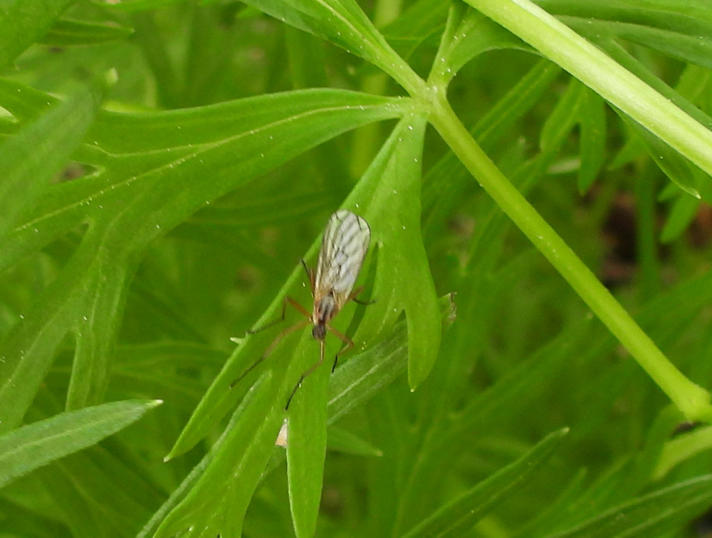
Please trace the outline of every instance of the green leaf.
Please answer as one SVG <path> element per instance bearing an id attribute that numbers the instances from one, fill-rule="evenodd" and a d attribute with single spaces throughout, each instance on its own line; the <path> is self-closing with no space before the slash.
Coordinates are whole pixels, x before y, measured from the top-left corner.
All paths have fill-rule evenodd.
<path id="1" fill-rule="evenodd" d="M 82 314 L 82 296 L 74 289 L 78 281 L 83 284 L 82 276 L 91 266 L 93 244 L 85 242 L 65 266 L 63 272 L 43 293 L 43 298 L 46 302 L 38 303 L 37 307 L 29 312 L 7 333 L 0 347 L 0 431 L 8 431 L 20 423 L 40 387 L 42 380 L 50 367 L 57 348 L 74 323 Z"/>
<path id="2" fill-rule="evenodd" d="M 297 537 L 312 537 L 315 533 L 321 497 L 327 438 L 327 394 L 329 377 L 331 372 L 328 363 L 315 371 L 304 380 L 303 385 L 296 393 L 290 404 L 288 416 L 287 469 L 290 505 L 295 533 Z M 298 352 L 310 354 L 306 361 L 314 362 L 313 347 L 299 346 Z M 312 338 L 307 333 L 306 338 Z"/>
<path id="3" fill-rule="evenodd" d="M 671 469 L 683 462 L 701 453 L 709 451 L 712 447 L 712 427 L 708 426 L 703 426 L 682 434 L 677 437 L 666 442 L 662 448 L 652 476 L 653 480 L 659 480 L 669 473 Z"/>
<path id="4" fill-rule="evenodd" d="M 73 0 L 23 0 L 19 1 L 3 2 L 0 20 L 0 68 L 6 68 L 20 54 L 27 48 L 46 34 L 64 10 L 73 3 Z"/>
<path id="5" fill-rule="evenodd" d="M 378 301 L 371 306 L 365 321 L 371 320 L 366 328 L 360 328 L 353 339 L 357 347 L 370 341 L 384 329 L 390 327 L 398 316 L 405 310 L 409 328 L 409 377 L 415 385 L 424 378 L 436 357 L 440 339 L 439 312 L 433 285 L 420 235 L 420 159 L 424 121 L 415 118 L 402 121 L 390 138 L 390 142 L 379 155 L 343 206 L 361 214 L 372 228 L 371 251 L 378 249 L 379 266 L 373 291 Z M 237 394 L 227 389 L 268 343 L 265 335 L 258 334 L 247 338 L 229 360 L 201 402 L 169 455 L 173 457 L 194 445 L 215 421 L 221 417 L 235 404 Z M 255 326 L 261 326 L 277 317 L 285 294 L 298 298 L 304 289 L 299 284 L 303 273 L 301 267 L 295 268 L 282 289 Z M 304 257 L 308 260 L 315 258 L 319 242 L 317 238 Z M 405 288 L 394 284 L 404 277 L 414 285 Z M 344 313 L 339 318 L 346 319 Z"/>
<path id="6" fill-rule="evenodd" d="M 688 27 L 696 22 L 699 24 L 703 22 L 712 23 L 712 10 L 709 4 L 702 0 L 599 0 L 594 3 L 584 3 L 573 0 L 538 0 L 538 4 L 555 13 L 599 18 L 604 20 L 609 19 L 636 20 L 650 20 L 663 27 Z"/>
<path id="7" fill-rule="evenodd" d="M 133 28 L 112 23 L 98 23 L 67 19 L 59 19 L 41 40 L 42 44 L 54 46 L 93 45 L 118 40 L 125 39 L 133 33 Z"/>
<path id="8" fill-rule="evenodd" d="M 408 90 L 420 86 L 422 82 L 407 63 L 395 52 L 354 0 L 245 0 L 246 4 L 257 8 L 272 16 L 297 28 L 317 35 L 374 64 L 392 77 Z"/>
<path id="9" fill-rule="evenodd" d="M 446 86 L 465 64 L 486 51 L 499 49 L 516 49 L 530 52 L 534 52 L 531 48 L 514 35 L 477 11 L 459 3 L 453 3 L 451 6 L 448 21 L 430 77 L 431 81 Z"/>
<path id="10" fill-rule="evenodd" d="M 571 0 L 542 0 L 541 5 L 550 11 L 559 15 L 563 21 L 578 30 L 584 26 L 588 28 L 587 32 L 600 35 L 611 35 L 652 48 L 670 56 L 701 65 L 710 66 L 709 53 L 712 48 L 712 19 L 709 7 L 698 1 L 692 1 L 682 4 L 673 0 L 666 0 L 642 3 L 634 0 L 625 0 L 621 2 L 613 2 L 609 0 L 593 3 L 572 2 Z"/>
<path id="11" fill-rule="evenodd" d="M 437 357 L 440 341 L 440 329 L 437 297 L 420 231 L 420 211 L 421 165 L 425 120 L 419 116 L 405 117 L 396 127 L 390 137 L 343 205 L 362 215 L 372 228 L 372 258 L 376 254 L 377 264 L 372 294 L 377 303 L 370 306 L 353 339 L 357 346 L 369 341 L 393 324 L 399 315 L 404 311 L 408 326 L 408 346 L 409 350 L 408 377 L 411 389 L 415 389 L 428 375 Z"/>
<path id="12" fill-rule="evenodd" d="M 139 526 L 150 514 L 150 508 L 156 501 L 156 489 L 145 472 L 141 472 L 130 462 L 125 460 L 127 447 L 114 446 L 112 452 L 97 446 L 57 461 L 51 465 L 38 471 L 41 483 L 48 489 L 55 503 L 63 513 L 62 519 L 75 535 L 89 538 L 103 536 L 109 538 L 128 534 Z"/>
<path id="13" fill-rule="evenodd" d="M 141 256 L 151 242 L 177 225 L 206 204 L 318 144 L 359 125 L 400 115 L 406 101 L 333 90 L 307 90 L 240 100 L 211 106 L 146 115 L 104 113 L 89 136 L 93 143 L 80 149 L 80 158 L 103 169 L 97 174 L 56 185 L 38 200 L 21 225 L 8 236 L 0 264 L 6 267 L 88 221 L 92 223 L 79 247 L 53 284 L 47 288 L 36 309 L 24 313 L 25 319 L 12 328 L 0 350 L 6 361 L 0 364 L 0 429 L 10 428 L 21 420 L 49 367 L 57 346 L 69 331 L 77 336 L 76 354 L 67 402 L 71 409 L 99 401 L 106 387 L 112 350 L 120 322 L 126 288 Z M 27 102 L 10 97 L 12 84 L 5 84 L 8 107 L 30 115 L 40 107 L 36 92 L 27 92 Z M 210 170 L 210 180 L 195 181 Z M 223 399 L 226 386 L 236 377 L 235 373 L 221 389 Z M 225 411 L 235 405 L 235 393 Z"/>
<path id="14" fill-rule="evenodd" d="M 35 469 L 67 455 L 92 445 L 124 428 L 142 417 L 145 412 L 161 404 L 160 400 L 149 401 L 143 400 L 129 400 L 118 402 L 114 402 L 70 412 L 61 413 L 50 418 L 21 427 L 0 436 L 0 487 Z"/>
<path id="15" fill-rule="evenodd" d="M 419 0 L 407 6 L 403 12 L 394 20 L 382 29 L 382 33 L 397 52 L 404 58 L 410 57 L 419 47 L 430 39 L 436 41 L 444 25 L 447 17 L 448 7 L 447 3 L 439 0 Z"/>
<path id="16" fill-rule="evenodd" d="M 65 102 L 58 105 L 5 141 L 0 146 L 0 238 L 4 238 L 17 223 L 19 215 L 32 208 L 53 177 L 61 170 L 68 160 L 70 155 L 80 143 L 93 120 L 101 100 L 102 92 L 99 87 L 82 89 Z"/>
<path id="17" fill-rule="evenodd" d="M 331 377 L 329 388 L 328 408 L 329 412 L 329 424 L 333 423 L 373 397 L 406 371 L 408 359 L 407 336 L 406 324 L 404 320 L 396 323 L 393 329 L 383 340 L 348 360 L 344 365 L 336 369 Z"/>
<path id="18" fill-rule="evenodd" d="M 273 396 L 274 382 L 271 372 L 267 371 L 255 383 L 234 413 L 224 433 L 212 448 L 208 459 L 199 465 L 205 472 L 194 478 L 185 496 L 167 514 L 154 534 L 157 538 L 183 532 L 191 528 L 195 531 L 234 536 L 240 536 L 243 517 L 257 482 L 271 454 L 265 447 L 274 444 L 283 414 L 283 405 L 271 406 L 271 411 L 265 416 L 261 411 L 268 407 Z"/>
<path id="19" fill-rule="evenodd" d="M 625 536 L 626 538 L 650 536 L 651 532 L 658 533 L 675 529 L 706 510 L 712 500 L 712 476 L 706 475 L 662 489 L 653 492 L 611 509 L 596 517 L 570 530 L 555 534 L 556 538 L 564 538 L 584 537 L 588 538 Z"/>
<path id="20" fill-rule="evenodd" d="M 561 66 L 608 101 L 663 140 L 708 173 L 712 173 L 712 159 L 708 150 L 712 143 L 712 133 L 702 125 L 597 48 L 545 11 L 528 1 L 505 0 L 496 2 L 492 0 L 467 0 L 468 3 L 504 26 Z"/>
<path id="21" fill-rule="evenodd" d="M 616 36 L 654 49 L 675 58 L 709 68 L 712 67 L 712 23 L 704 30 L 707 35 L 688 35 L 689 29 L 685 33 L 647 27 L 635 24 L 619 23 L 606 23 L 605 28 Z"/>
<path id="22" fill-rule="evenodd" d="M 76 345 L 72 372 L 67 393 L 66 409 L 79 409 L 88 403 L 101 401 L 109 380 L 110 362 L 114 354 L 115 336 L 120 326 L 123 310 L 125 294 L 131 275 L 131 269 L 122 263 L 115 263 L 111 260 L 101 261 L 93 267 L 93 273 L 86 278 L 84 285 L 84 293 L 83 312 L 75 324 Z"/>
<path id="23" fill-rule="evenodd" d="M 685 192 L 695 198 L 700 199 L 701 197 L 698 185 L 703 178 L 708 179 L 706 174 L 657 137 L 641 126 L 633 122 L 629 122 L 635 132 L 641 140 L 646 150 L 655 164 L 664 172 L 666 176 Z"/>
<path id="24" fill-rule="evenodd" d="M 251 403 L 255 390 L 250 391 L 235 413 L 225 432 L 208 453 L 192 470 L 139 533 L 140 538 L 152 536 L 165 517 L 181 504 L 179 511 L 190 512 L 183 521 L 186 527 L 189 521 L 197 521 L 199 511 L 198 498 L 183 504 L 183 499 L 200 483 L 205 483 L 208 489 L 201 494 L 213 499 L 216 506 L 221 498 L 222 490 L 214 487 L 214 481 L 202 481 L 207 469 L 212 469 L 214 456 L 225 452 L 239 458 L 244 451 L 249 451 L 253 458 L 270 451 L 265 449 L 274 444 L 277 434 L 277 427 L 284 414 L 284 405 L 289 392 L 294 388 L 292 384 L 285 387 L 284 400 L 265 394 L 262 402 L 270 402 L 268 409 Z M 332 424 L 356 407 L 362 404 L 383 390 L 406 370 L 407 360 L 407 337 L 405 321 L 399 321 L 390 333 L 380 342 L 351 358 L 330 376 L 328 406 L 328 423 Z M 234 433 L 234 425 L 239 418 L 238 411 L 245 414 L 254 413 L 271 420 L 276 411 L 273 435 L 264 437 L 265 444 L 260 447 L 258 440 L 247 436 L 242 438 L 243 446 L 236 441 L 230 449 L 221 448 Z M 448 295 L 438 300 L 442 323 L 451 323 L 454 317 L 454 308 L 452 297 Z M 296 367 L 289 367 L 299 375 L 315 358 L 301 348 L 297 350 L 301 357 L 292 360 Z M 305 333 L 302 339 L 310 343 L 311 337 Z M 233 516 L 231 506 L 226 506 L 226 510 Z M 223 471 L 226 462 L 221 460 L 220 465 Z M 245 464 L 244 469 L 248 470 L 253 468 Z M 209 471 L 220 477 L 220 472 Z M 219 512 L 216 507 L 211 513 Z M 282 377 L 283 372 L 275 370 Z M 305 390 L 303 386 L 297 394 Z M 351 437 L 347 437 L 347 441 L 351 442 Z"/>
<path id="25" fill-rule="evenodd" d="M 564 133 L 568 133 L 579 120 L 581 114 L 581 110 L 587 99 L 587 89 L 575 79 L 571 79 L 565 92 L 561 98 L 557 103 L 553 111 L 547 118 L 541 131 L 540 138 L 540 147 L 542 151 L 546 151 L 558 145 L 558 141 Z"/>
<path id="26" fill-rule="evenodd" d="M 486 150 L 494 149 L 497 143 L 506 133 L 509 128 L 538 102 L 550 87 L 553 81 L 560 72 L 559 68 L 546 60 L 541 60 L 533 67 L 479 120 L 471 131 L 473 135 Z M 462 198 L 462 193 L 471 183 L 471 176 L 453 154 L 449 152 L 427 171 L 423 181 L 423 211 L 425 219 L 424 229 L 427 237 L 435 232 L 434 227 L 437 223 L 441 225 L 453 211 L 453 205 Z"/>
<path id="27" fill-rule="evenodd" d="M 546 461 L 558 446 L 561 440 L 568 432 L 569 428 L 564 428 L 549 435 L 519 459 L 494 474 L 440 508 L 404 535 L 409 537 L 422 536 L 462 536 L 470 532 L 473 526 L 493 507 L 503 500 L 516 488 L 522 485 L 536 469 Z"/>
<path id="28" fill-rule="evenodd" d="M 680 195 L 675 198 L 660 236 L 660 240 L 664 243 L 670 243 L 678 238 L 685 232 L 696 215 L 701 203 L 700 199 L 685 195 Z"/>
<path id="29" fill-rule="evenodd" d="M 328 449 L 346 454 L 350 454 L 359 456 L 378 457 L 382 456 L 382 451 L 367 441 L 351 432 L 337 427 L 333 426 L 328 428 L 327 445 Z"/>
<path id="30" fill-rule="evenodd" d="M 151 10 L 185 2 L 185 0 L 123 0 L 119 2 L 116 2 L 112 0 L 91 0 L 92 3 L 105 9 L 120 11 L 137 12 Z"/>
<path id="31" fill-rule="evenodd" d="M 606 126 L 605 103 L 597 94 L 588 90 L 581 108 L 581 116 L 580 120 L 581 130 L 580 148 L 581 160 L 578 177 L 578 188 L 580 193 L 586 193 L 597 177 L 605 160 L 606 140 Z"/>

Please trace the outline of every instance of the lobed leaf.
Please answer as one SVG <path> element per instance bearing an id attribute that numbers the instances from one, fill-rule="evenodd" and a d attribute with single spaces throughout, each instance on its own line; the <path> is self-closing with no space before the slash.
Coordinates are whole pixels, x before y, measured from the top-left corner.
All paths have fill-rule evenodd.
<path id="1" fill-rule="evenodd" d="M 0 17 L 0 68 L 5 68 L 28 47 L 37 41 L 48 32 L 56 20 L 66 8 L 73 4 L 73 0 L 25 0 L 21 1 L 4 2 L 2 8 L 2 17 Z"/>
<path id="2" fill-rule="evenodd" d="M 271 453 L 263 449 L 266 442 L 273 445 L 280 423 L 280 414 L 273 411 L 266 416 L 261 413 L 269 404 L 272 394 L 272 374 L 268 370 L 255 383 L 234 413 L 224 433 L 212 448 L 210 453 L 199 467 L 203 471 L 200 475 L 192 474 L 190 488 L 182 499 L 173 506 L 156 530 L 154 536 L 172 536 L 190 529 L 194 532 L 201 533 L 208 528 L 230 535 L 240 535 L 240 530 L 246 509 L 260 475 Z M 263 465 L 252 465 L 256 456 Z M 229 506 L 224 506 L 227 499 Z"/>
<path id="3" fill-rule="evenodd" d="M 58 344 L 70 330 L 77 336 L 77 350 L 67 402 L 71 409 L 99 401 L 108 381 L 109 359 L 119 325 L 126 289 L 138 260 L 151 241 L 178 225 L 206 203 L 274 168 L 302 152 L 357 125 L 400 115 L 404 101 L 329 90 L 311 90 L 242 100 L 205 107 L 155 114 L 104 114 L 91 138 L 101 150 L 82 155 L 105 167 L 101 173 L 53 186 L 24 217 L 24 222 L 8 236 L 0 265 L 7 266 L 88 220 L 92 223 L 80 246 L 55 282 L 46 290 L 36 309 L 25 313 L 25 320 L 17 324 L 0 347 L 0 355 L 8 359 L 0 365 L 3 381 L 0 385 L 0 428 L 10 428 L 21 420 L 52 360 Z M 28 92 L 28 100 L 18 105 L 16 96 L 8 106 L 30 115 L 39 108 L 36 92 Z M 139 140 L 129 134 L 138 130 L 145 135 Z"/>
<path id="4" fill-rule="evenodd" d="M 533 53 L 533 49 L 502 27 L 475 10 L 459 3 L 452 3 L 450 9 L 447 25 L 443 34 L 439 50 L 430 75 L 430 80 L 445 87 L 460 70 L 466 64 L 474 58 L 487 51 L 499 49 L 516 49 Z"/>
<path id="5" fill-rule="evenodd" d="M 330 376 L 328 406 L 328 423 L 332 424 L 355 407 L 361 405 L 391 383 L 405 371 L 407 363 L 406 324 L 404 320 L 398 322 L 391 332 L 381 341 L 350 359 Z M 196 526 L 201 508 L 197 507 L 198 500 L 182 502 L 203 478 L 207 469 L 211 469 L 215 454 L 226 452 L 237 458 L 247 449 L 253 457 L 270 452 L 268 448 L 273 446 L 278 432 L 274 429 L 274 437 L 266 436 L 261 448 L 253 446 L 260 442 L 256 439 L 244 441 L 243 445 L 234 444 L 231 450 L 220 448 L 235 433 L 230 433 L 239 416 L 236 411 L 230 424 L 211 450 L 190 472 L 139 533 L 140 537 L 152 536 L 166 516 L 180 505 L 179 511 L 188 513 L 182 523 L 184 527 L 190 526 L 190 521 Z M 283 386 L 282 396 L 264 396 L 265 403 L 271 397 L 269 407 L 256 408 L 248 402 L 253 398 L 254 389 L 250 390 L 238 410 L 254 409 L 250 412 L 272 417 L 272 413 L 277 412 L 276 429 L 283 414 L 287 394 L 294 388 L 293 384 Z M 454 315 L 452 298 L 447 296 L 439 300 L 440 313 L 444 323 L 451 322 Z M 212 504 L 217 507 L 223 491 L 220 487 L 215 488 L 214 481 L 200 494 L 214 500 Z M 308 363 L 298 359 L 293 361 L 297 366 L 289 366 L 293 373 L 301 374 Z M 232 505 L 208 510 L 207 520 L 215 520 L 214 515 L 223 509 L 230 513 Z M 281 459 L 279 451 L 264 474 L 276 468 Z M 304 359 L 313 361 L 313 356 L 298 347 L 297 351 Z M 304 388 L 294 398 L 304 398 Z M 362 444 L 358 443 L 357 450 L 367 450 Z M 312 339 L 305 333 L 302 338 L 308 342 Z M 281 377 L 285 374 L 276 368 L 277 375 Z M 265 372 L 260 380 L 272 374 Z M 353 441 L 352 436 L 346 436 L 349 442 Z M 290 434 L 288 429 L 287 438 L 288 444 Z M 226 465 L 227 459 L 219 465 Z M 213 476 L 220 474 L 212 471 Z"/>
<path id="6" fill-rule="evenodd" d="M 37 200 L 46 190 L 51 179 L 59 173 L 68 160 L 70 155 L 80 143 L 93 120 L 103 95 L 99 85 L 91 88 L 85 88 L 78 92 L 65 102 L 56 106 L 3 142 L 0 146 L 0 238 L 5 238 L 10 230 L 16 226 L 20 215 L 33 207 Z"/>
<path id="7" fill-rule="evenodd" d="M 439 319 L 436 293 L 420 231 L 420 181 L 423 139 L 426 124 L 424 118 L 413 116 L 402 119 L 343 205 L 359 212 L 371 226 L 373 251 L 377 249 L 377 264 L 372 293 L 377 300 L 359 327 L 353 339 L 356 345 L 369 341 L 393 324 L 399 315 L 404 312 L 408 325 L 408 339 L 409 357 L 408 378 L 411 389 L 415 389 L 427 376 L 437 356 L 440 340 L 440 327 L 432 321 Z"/>

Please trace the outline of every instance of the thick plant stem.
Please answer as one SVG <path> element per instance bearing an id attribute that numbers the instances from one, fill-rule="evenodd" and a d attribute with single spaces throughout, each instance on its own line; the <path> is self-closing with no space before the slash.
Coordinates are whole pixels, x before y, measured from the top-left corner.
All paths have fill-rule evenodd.
<path id="1" fill-rule="evenodd" d="M 625 347 L 689 420 L 712 420 L 712 407 L 707 391 L 687 379 L 664 355 L 604 286 L 501 172 L 479 146 L 459 120 L 443 95 L 439 92 L 436 96 L 430 119 L 432 124 L 461 161 L 485 190 L 571 285 L 576 292 Z"/>
<path id="2" fill-rule="evenodd" d="M 703 126 L 649 86 L 568 27 L 529 0 L 464 0 L 470 5 L 503 26 L 538 50 L 599 94 L 708 173 L 712 175 L 712 133 Z"/>

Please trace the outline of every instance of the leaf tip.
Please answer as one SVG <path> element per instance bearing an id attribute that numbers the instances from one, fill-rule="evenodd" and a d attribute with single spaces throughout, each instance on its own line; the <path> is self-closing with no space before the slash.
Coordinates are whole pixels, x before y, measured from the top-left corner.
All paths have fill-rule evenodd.
<path id="1" fill-rule="evenodd" d="M 118 73 L 115 67 L 112 67 L 104 73 L 104 83 L 107 88 L 109 88 L 115 85 L 119 78 Z"/>
<path id="2" fill-rule="evenodd" d="M 560 436 L 564 436 L 570 433 L 570 427 L 566 426 L 562 428 L 558 432 Z"/>

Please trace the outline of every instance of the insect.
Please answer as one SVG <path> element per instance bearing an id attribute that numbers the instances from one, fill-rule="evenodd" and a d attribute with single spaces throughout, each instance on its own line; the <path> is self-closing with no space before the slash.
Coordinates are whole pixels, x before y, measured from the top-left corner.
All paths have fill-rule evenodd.
<path id="1" fill-rule="evenodd" d="M 310 324 L 312 325 L 312 335 L 320 344 L 320 356 L 318 361 L 303 373 L 291 393 L 285 407 L 287 410 L 294 395 L 306 377 L 315 371 L 324 362 L 325 348 L 325 339 L 327 332 L 331 332 L 345 344 L 339 353 L 343 354 L 354 345 L 352 340 L 332 327 L 329 323 L 350 300 L 364 305 L 369 303 L 358 300 L 357 296 L 363 291 L 362 285 L 354 290 L 354 285 L 359 273 L 370 242 L 370 227 L 363 218 L 347 210 L 341 209 L 332 214 L 325 229 L 315 272 L 302 259 L 302 264 L 308 276 L 313 300 L 313 308 L 311 313 L 295 300 L 288 296 L 284 298 L 280 318 L 260 328 L 247 331 L 254 334 L 284 320 L 288 303 L 307 318 L 287 328 L 277 335 L 258 360 L 253 364 L 231 384 L 231 388 L 267 357 L 286 336 Z M 338 360 L 337 353 L 332 368 L 332 373 L 335 368 Z"/>

